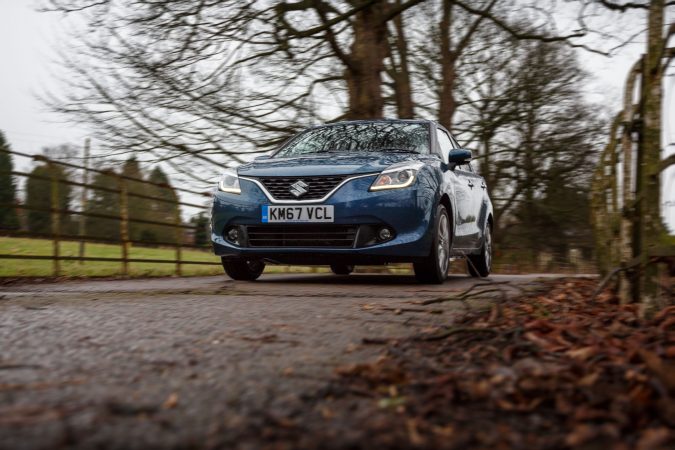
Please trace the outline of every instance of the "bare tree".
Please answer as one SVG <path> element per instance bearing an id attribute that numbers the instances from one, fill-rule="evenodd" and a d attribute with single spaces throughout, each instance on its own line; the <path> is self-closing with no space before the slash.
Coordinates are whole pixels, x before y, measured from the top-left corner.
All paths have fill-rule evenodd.
<path id="1" fill-rule="evenodd" d="M 565 248 L 555 239 L 540 240 L 541 227 L 553 229 L 571 216 L 577 217 L 576 227 L 567 226 L 564 240 L 579 247 L 590 247 L 590 236 L 583 231 L 588 229 L 588 218 L 573 213 L 583 210 L 596 157 L 596 151 L 601 145 L 604 128 L 603 111 L 585 101 L 579 89 L 586 77 L 574 52 L 560 43 L 524 42 L 505 36 L 503 32 L 490 26 L 478 32 L 463 58 L 456 95 L 458 106 L 455 130 L 464 144 L 475 148 L 478 167 L 490 186 L 495 212 L 495 235 L 499 244 L 517 243 L 533 262 L 537 254 L 544 250 Z M 562 202 L 564 191 L 572 203 Z"/>
<path id="2" fill-rule="evenodd" d="M 228 160 L 242 161 L 246 154 L 270 150 L 307 124 L 350 118 L 382 118 L 387 103 L 396 104 L 399 117 L 412 116 L 416 109 L 451 128 L 456 109 L 455 88 L 458 61 L 477 29 L 489 22 L 518 40 L 560 41 L 572 46 L 587 46 L 583 41 L 589 34 L 585 3 L 580 1 L 573 30 L 556 32 L 555 19 L 542 1 L 520 0 L 497 9 L 495 0 L 466 3 L 459 0 L 306 0 L 291 1 L 191 0 L 160 1 L 156 0 L 43 0 L 43 9 L 78 16 L 87 26 L 76 36 L 78 52 L 65 52 L 67 95 L 47 98 L 53 108 L 91 126 L 106 147 L 118 153 L 143 152 L 156 161 L 164 161 L 191 177 L 202 179 Z M 435 55 L 440 86 L 429 99 L 429 91 L 415 99 L 416 85 L 421 81 L 409 50 L 416 52 L 425 47 L 427 55 Z M 525 31 L 512 25 L 513 12 L 527 17 L 532 26 Z M 434 14 L 431 27 L 416 18 L 426 10 Z M 385 94 L 390 85 L 395 89 L 390 99 Z"/>

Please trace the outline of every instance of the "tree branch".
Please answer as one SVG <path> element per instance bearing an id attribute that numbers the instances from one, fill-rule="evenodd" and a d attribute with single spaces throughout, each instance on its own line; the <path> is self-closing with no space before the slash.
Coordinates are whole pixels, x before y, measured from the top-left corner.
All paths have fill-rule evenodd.
<path id="1" fill-rule="evenodd" d="M 290 4 L 286 3 L 282 3 L 277 6 L 277 14 L 284 24 L 285 28 L 293 37 L 300 38 L 310 37 L 320 33 L 324 32 L 331 27 L 350 18 L 362 10 L 366 9 L 374 4 L 378 0 L 367 0 L 352 9 L 333 18 L 325 22 L 321 25 L 304 30 L 297 30 L 289 25 L 283 18 L 286 12 L 307 10 L 314 5 L 314 1 L 305 0 Z"/>
<path id="2" fill-rule="evenodd" d="M 504 20 L 492 14 L 488 11 L 475 8 L 471 5 L 458 0 L 453 0 L 454 3 L 471 14 L 487 18 L 500 28 L 508 33 L 515 38 L 521 40 L 534 40 L 544 42 L 564 42 L 569 46 L 575 48 L 581 48 L 590 52 L 600 54 L 608 57 L 608 53 L 600 50 L 594 49 L 583 44 L 574 43 L 569 40 L 586 36 L 587 32 L 582 30 L 565 35 L 556 35 L 532 33 L 519 31 Z"/>
<path id="3" fill-rule="evenodd" d="M 464 49 L 470 41 L 472 36 L 477 30 L 480 23 L 487 17 L 484 15 L 480 15 L 471 25 L 454 50 L 455 54 L 457 55 L 461 54 Z M 496 3 L 496 0 L 492 0 L 483 10 L 487 15 Z"/>
<path id="4" fill-rule="evenodd" d="M 622 13 L 628 10 L 641 9 L 647 10 L 649 7 L 649 3 L 640 3 L 630 2 L 622 4 L 617 4 L 608 0 L 594 0 L 599 4 L 609 9 L 614 11 L 618 11 Z M 665 3 L 665 6 L 671 6 L 675 5 L 675 1 L 672 0 Z"/>
<path id="5" fill-rule="evenodd" d="M 660 161 L 658 171 L 659 174 L 669 167 L 675 165 L 675 154 L 671 154 L 671 155 L 664 159 Z"/>
<path id="6" fill-rule="evenodd" d="M 416 5 L 424 2 L 426 0 L 410 0 L 408 1 L 389 8 L 388 13 L 383 16 L 383 22 L 387 22 L 402 13 L 406 10 Z"/>
<path id="7" fill-rule="evenodd" d="M 322 1 L 318 1 L 316 8 L 317 13 L 321 19 L 322 23 L 326 26 L 325 32 L 325 36 L 331 48 L 335 54 L 346 66 L 351 67 L 353 66 L 353 61 L 340 47 L 333 30 L 329 24 L 326 14 L 326 4 Z"/>

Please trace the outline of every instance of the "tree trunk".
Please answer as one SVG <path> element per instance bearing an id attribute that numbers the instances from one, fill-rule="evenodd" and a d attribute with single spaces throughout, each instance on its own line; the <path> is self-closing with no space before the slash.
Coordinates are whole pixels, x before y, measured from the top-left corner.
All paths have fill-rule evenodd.
<path id="1" fill-rule="evenodd" d="M 387 55 L 386 24 L 383 19 L 386 8 L 366 8 L 356 14 L 354 18 L 354 38 L 351 46 L 350 63 L 345 70 L 344 76 L 347 83 L 349 98 L 349 110 L 346 116 L 350 119 L 370 119 L 383 117 L 384 100 L 382 93 L 382 84 L 381 73 L 384 69 L 384 61 Z"/>
<path id="2" fill-rule="evenodd" d="M 640 237 L 642 258 L 640 288 L 644 315 L 648 317 L 662 307 L 659 297 L 658 270 L 656 264 L 649 264 L 649 253 L 657 249 L 663 230 L 660 213 L 660 185 L 659 168 L 661 149 L 661 119 L 662 97 L 661 61 L 664 44 L 663 30 L 664 16 L 664 0 L 651 0 L 649 10 L 647 51 L 643 73 L 644 82 L 642 116 L 642 146 L 639 150 L 642 154 L 641 163 L 640 192 L 641 198 L 639 202 L 641 215 Z"/>
<path id="3" fill-rule="evenodd" d="M 483 146 L 483 151 L 482 158 L 480 164 L 480 173 L 483 177 L 488 187 L 493 186 L 493 179 L 492 174 L 490 170 L 492 168 L 491 153 L 491 141 L 493 134 L 491 130 L 489 131 L 485 130 L 481 137 L 481 141 Z"/>
<path id="4" fill-rule="evenodd" d="M 622 117 L 622 114 L 617 114 L 611 125 L 611 135 L 607 150 L 609 152 L 608 156 L 609 164 L 609 172 L 607 180 L 607 187 L 609 191 L 610 198 L 609 206 L 610 210 L 608 226 L 610 231 L 609 236 L 611 243 L 609 247 L 610 253 L 610 262 L 613 267 L 619 265 L 621 261 L 620 232 L 620 213 L 618 203 L 618 183 L 617 178 L 618 152 L 618 143 L 617 134 Z"/>
<path id="5" fill-rule="evenodd" d="M 642 58 L 635 63 L 630 72 L 626 82 L 622 115 L 622 126 L 623 124 L 621 143 L 623 157 L 622 158 L 622 206 L 620 238 L 620 257 L 623 264 L 631 261 L 634 257 L 632 245 L 632 223 L 633 213 L 632 209 L 633 195 L 633 183 L 632 179 L 634 166 L 632 133 L 634 113 L 633 108 L 633 97 L 636 78 L 640 71 L 642 64 Z M 632 301 L 633 297 L 632 280 L 626 271 L 620 273 L 619 284 L 619 297 L 624 304 Z"/>
<path id="6" fill-rule="evenodd" d="M 452 0 L 443 0 L 443 6 L 442 17 L 440 23 L 440 35 L 441 43 L 440 47 L 441 59 L 441 79 L 438 121 L 451 132 L 453 119 L 456 108 L 456 103 L 454 95 L 454 90 L 456 78 L 456 54 L 452 50 L 451 36 L 452 14 Z"/>
<path id="7" fill-rule="evenodd" d="M 402 13 L 395 17 L 394 21 L 396 49 L 398 56 L 398 66 L 395 74 L 394 83 L 396 94 L 397 116 L 400 118 L 414 118 L 414 109 L 408 58 L 408 46 L 404 28 Z M 400 5 L 400 0 L 397 0 L 397 5 Z M 392 54 L 392 64 L 394 59 Z"/>

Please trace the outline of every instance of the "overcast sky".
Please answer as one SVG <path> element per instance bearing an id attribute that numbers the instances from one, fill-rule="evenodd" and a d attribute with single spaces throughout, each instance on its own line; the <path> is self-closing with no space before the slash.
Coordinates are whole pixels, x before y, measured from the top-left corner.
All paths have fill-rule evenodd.
<path id="1" fill-rule="evenodd" d="M 3 63 L 0 72 L 0 128 L 5 134 L 15 150 L 31 153 L 38 152 L 42 146 L 70 142 L 79 143 L 87 131 L 57 122 L 63 119 L 47 112 L 36 96 L 43 91 L 58 90 L 59 84 L 54 78 L 54 73 L 59 67 L 54 63 L 53 45 L 60 34 L 60 16 L 35 12 L 32 0 L 0 0 L 0 53 Z"/>
<path id="2" fill-rule="evenodd" d="M 65 143 L 81 144 L 88 132 L 85 128 L 66 124 L 64 119 L 48 112 L 36 96 L 42 92 L 59 92 L 61 86 L 56 76 L 59 72 L 54 51 L 55 45 L 65 36 L 63 18 L 60 14 L 35 12 L 33 0 L 0 0 L 0 54 L 2 58 L 2 68 L 0 72 L 0 127 L 15 150 L 30 153 L 38 153 L 43 146 Z M 623 50 L 612 59 L 581 51 L 580 56 L 586 68 L 593 76 L 594 81 L 587 89 L 588 95 L 595 101 L 602 101 L 611 105 L 613 110 L 618 110 L 623 83 L 627 72 L 633 62 L 643 51 L 644 41 L 639 41 Z M 666 114 L 664 143 L 675 143 L 675 76 L 667 80 L 667 93 L 664 107 Z M 664 213 L 671 228 L 675 229 L 675 167 L 665 175 L 663 186 Z M 675 145 L 669 145 L 667 153 L 675 152 Z"/>

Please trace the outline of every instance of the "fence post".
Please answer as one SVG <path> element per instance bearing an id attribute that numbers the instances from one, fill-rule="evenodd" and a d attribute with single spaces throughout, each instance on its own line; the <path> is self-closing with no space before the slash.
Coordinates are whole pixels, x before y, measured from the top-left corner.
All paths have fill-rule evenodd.
<path id="1" fill-rule="evenodd" d="M 180 208 L 176 204 L 175 219 L 175 223 L 176 255 L 176 259 L 175 276 L 182 276 L 182 265 L 181 267 L 182 250 L 181 246 L 183 235 L 182 237 L 183 230 L 181 226 L 182 225 L 180 212 Z"/>
<path id="2" fill-rule="evenodd" d="M 51 186 L 50 192 L 51 218 L 51 227 L 53 243 L 53 275 L 57 278 L 60 274 L 60 245 L 59 241 L 60 231 L 59 195 L 59 182 L 56 169 L 52 163 L 48 161 L 48 166 L 50 170 Z"/>
<path id="3" fill-rule="evenodd" d="M 127 184 L 125 179 L 118 177 L 119 188 L 120 192 L 120 234 L 122 258 L 122 275 L 127 276 L 129 271 L 128 266 L 129 240 L 128 204 L 128 199 Z"/>
<path id="4" fill-rule="evenodd" d="M 90 140 L 87 138 L 84 145 L 84 157 L 83 184 L 81 194 L 81 212 L 79 224 L 79 236 L 82 237 L 86 235 L 86 217 L 84 214 L 86 212 L 88 188 L 87 190 L 88 181 L 89 161 L 89 152 Z M 79 244 L 79 265 L 82 265 L 85 252 L 85 239 L 83 238 Z"/>
<path id="5" fill-rule="evenodd" d="M 621 142 L 622 152 L 622 167 L 623 171 L 622 178 L 622 205 L 620 242 L 621 246 L 621 262 L 623 266 L 633 259 L 633 237 L 632 233 L 634 204 L 633 188 L 634 182 L 633 176 L 634 160 L 634 153 L 633 132 L 635 127 L 634 92 L 637 76 L 642 72 L 642 57 L 633 66 L 627 78 L 624 90 L 623 109 L 622 116 L 623 126 Z M 619 276 L 619 296 L 623 304 L 630 303 L 633 299 L 634 277 L 624 269 Z"/>

